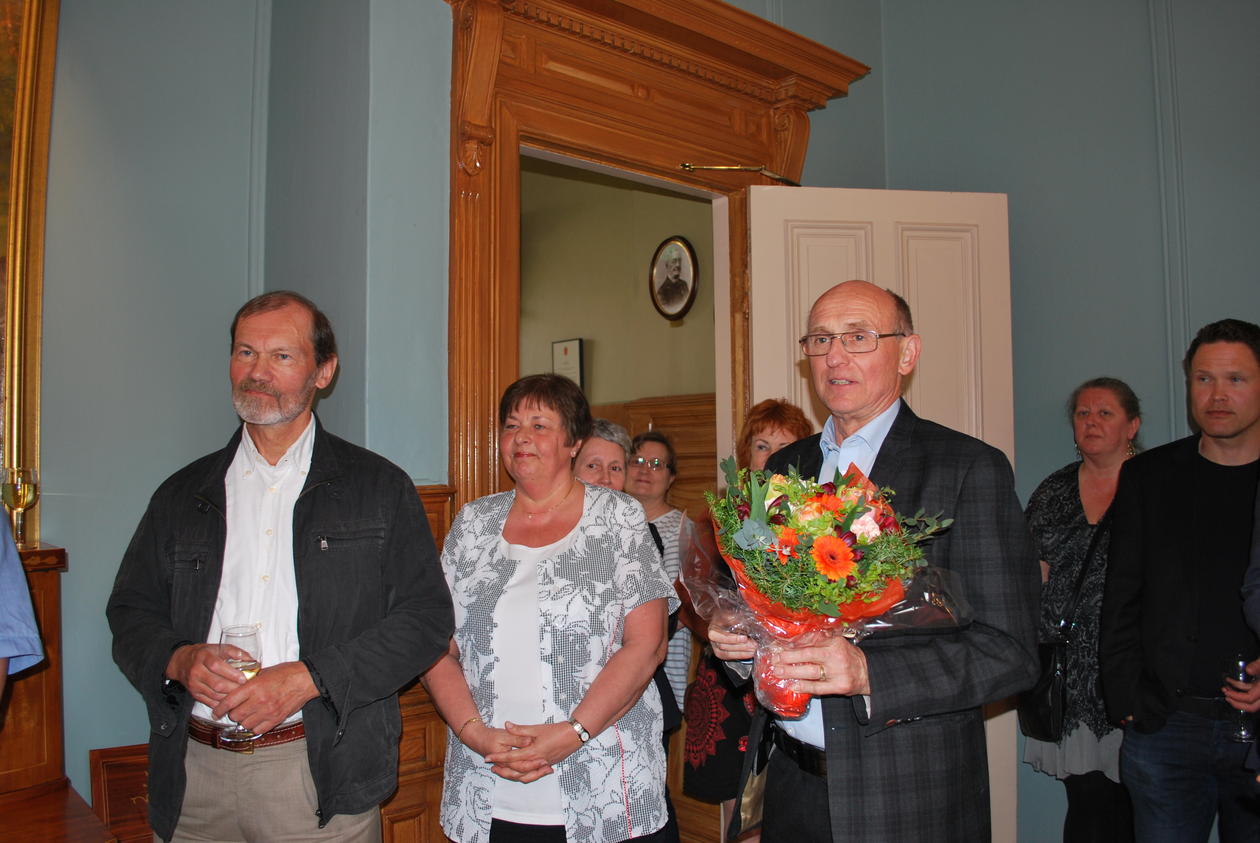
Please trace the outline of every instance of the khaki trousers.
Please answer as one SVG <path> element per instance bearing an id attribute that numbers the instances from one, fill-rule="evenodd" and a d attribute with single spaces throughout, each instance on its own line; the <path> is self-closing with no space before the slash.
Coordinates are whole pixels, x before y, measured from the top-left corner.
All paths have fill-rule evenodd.
<path id="1" fill-rule="evenodd" d="M 181 816 L 172 841 L 215 841 L 221 843 L 300 843 L 307 841 L 346 841 L 350 843 L 378 843 L 382 840 L 379 807 L 354 815 L 335 815 L 323 829 L 318 826 L 316 790 L 309 769 L 305 739 L 256 750 L 252 755 L 211 748 L 190 739 L 185 762 L 187 785 Z"/>

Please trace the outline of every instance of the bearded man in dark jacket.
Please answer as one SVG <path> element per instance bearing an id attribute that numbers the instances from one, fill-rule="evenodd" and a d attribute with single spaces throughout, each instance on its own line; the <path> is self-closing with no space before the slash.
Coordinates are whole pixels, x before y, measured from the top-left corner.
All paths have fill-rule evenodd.
<path id="1" fill-rule="evenodd" d="M 243 306 L 232 323 L 231 381 L 234 406 L 244 422 L 225 447 L 182 468 L 157 489 L 121 563 L 107 608 L 115 660 L 143 698 L 149 715 L 149 820 L 158 838 L 233 840 L 380 840 L 379 804 L 396 789 L 400 731 L 397 689 L 430 666 L 446 650 L 453 623 L 451 605 L 423 507 L 408 475 L 385 459 L 327 433 L 311 412 L 315 394 L 332 381 L 338 361 L 332 327 L 315 305 L 296 293 L 281 291 L 260 295 Z M 241 624 L 256 627 L 262 668 L 251 680 L 231 663 L 247 655 L 219 640 L 223 628 Z M 258 736 L 234 740 L 233 723 Z"/>

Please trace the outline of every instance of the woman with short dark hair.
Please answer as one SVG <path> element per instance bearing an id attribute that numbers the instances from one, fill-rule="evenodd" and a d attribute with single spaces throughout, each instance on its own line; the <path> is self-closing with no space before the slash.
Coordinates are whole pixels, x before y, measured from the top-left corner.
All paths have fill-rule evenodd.
<path id="1" fill-rule="evenodd" d="M 577 385 L 558 375 L 535 375 L 509 386 L 500 405 L 499 456 L 516 489 L 476 500 L 461 508 L 445 540 L 442 561 L 455 608 L 456 629 L 449 651 L 423 678 L 449 729 L 441 820 L 446 835 L 459 843 L 494 841 L 620 841 L 648 836 L 666 824 L 665 763 L 661 741 L 661 702 L 650 680 L 664 652 L 667 609 L 678 600 L 662 571 L 640 507 L 626 497 L 575 479 L 572 464 L 592 426 L 589 408 Z"/>

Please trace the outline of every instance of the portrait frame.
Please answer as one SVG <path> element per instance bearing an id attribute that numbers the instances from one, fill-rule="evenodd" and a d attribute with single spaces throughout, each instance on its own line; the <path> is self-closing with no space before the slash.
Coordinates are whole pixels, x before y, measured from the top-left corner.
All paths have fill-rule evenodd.
<path id="1" fill-rule="evenodd" d="M 661 316 L 670 321 L 682 320 L 694 303 L 699 282 L 699 268 L 695 250 L 686 238 L 675 235 L 665 239 L 655 250 L 648 271 L 648 291 L 653 305 Z M 685 286 L 679 287 L 680 282 Z"/>

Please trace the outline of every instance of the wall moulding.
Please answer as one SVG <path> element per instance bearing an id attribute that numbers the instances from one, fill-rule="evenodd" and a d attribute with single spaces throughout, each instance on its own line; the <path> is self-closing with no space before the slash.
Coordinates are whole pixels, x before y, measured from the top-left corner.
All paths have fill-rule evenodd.
<path id="1" fill-rule="evenodd" d="M 497 400 L 503 388 L 518 376 L 520 152 L 530 148 L 657 179 L 727 200 L 730 278 L 714 279 L 730 287 L 732 418 L 742 419 L 749 392 L 747 349 L 747 225 L 744 187 L 774 182 L 756 172 L 681 171 L 681 163 L 752 165 L 799 181 L 808 142 L 810 112 L 847 93 L 849 84 L 870 71 L 864 64 L 716 0 L 459 0 L 453 3 L 450 298 L 449 309 L 450 479 L 458 505 L 506 486 L 497 463 Z"/>

